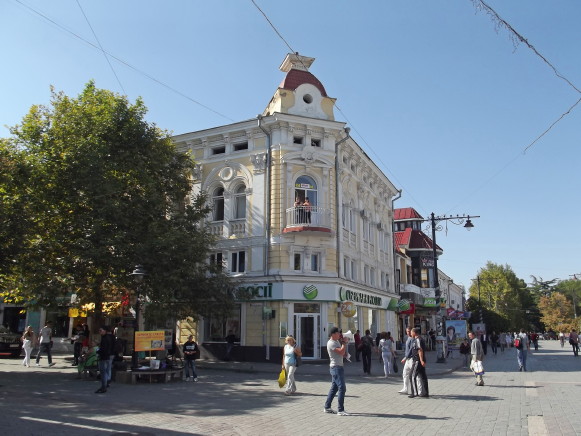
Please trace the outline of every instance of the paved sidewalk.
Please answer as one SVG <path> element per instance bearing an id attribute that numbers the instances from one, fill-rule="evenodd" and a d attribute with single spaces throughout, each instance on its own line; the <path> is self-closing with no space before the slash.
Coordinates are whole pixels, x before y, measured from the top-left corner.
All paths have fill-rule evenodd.
<path id="1" fill-rule="evenodd" d="M 208 361 L 200 360 L 196 362 L 197 367 L 206 369 L 234 371 L 248 373 L 268 373 L 273 374 L 280 370 L 282 364 L 265 362 L 243 362 L 221 361 Z M 453 359 L 446 359 L 446 363 L 436 363 L 436 356 L 435 352 L 427 352 L 427 362 L 426 371 L 429 377 L 439 375 L 448 374 L 463 367 L 463 358 Z M 303 373 L 325 375 L 329 375 L 329 361 L 324 361 L 310 362 L 303 359 L 303 364 L 300 370 Z M 364 376 L 362 362 L 357 362 L 353 357 L 352 362 L 345 362 L 345 371 L 346 377 L 353 376 Z M 371 377 L 384 376 L 383 363 L 378 360 L 378 355 L 372 356 L 371 373 Z M 390 376 L 396 378 L 401 378 L 402 365 L 400 362 L 403 354 L 398 354 L 398 368 L 399 372 Z"/>
<path id="2" fill-rule="evenodd" d="M 435 364 L 433 354 L 428 359 L 430 399 L 409 398 L 396 392 L 401 388 L 401 375 L 384 379 L 377 359 L 372 362 L 372 376 L 362 376 L 361 366 L 353 364 L 346 367 L 347 394 L 344 405 L 351 416 L 344 417 L 323 413 L 323 404 L 329 388 L 330 378 L 325 364 L 305 364 L 298 369 L 296 376 L 298 393 L 287 397 L 275 382 L 279 365 L 264 363 L 199 362 L 198 369 L 199 382 L 143 383 L 132 385 L 113 383 L 107 394 L 94 394 L 99 382 L 77 378 L 76 371 L 63 356 L 55 356 L 55 367 L 21 367 L 20 360 L 0 359 L 0 397 L 2 430 L 7 435 L 67 435 L 99 436 L 119 434 L 128 435 L 238 435 L 267 436 L 388 434 L 409 435 L 553 435 L 577 435 L 581 426 L 581 382 L 580 378 L 581 358 L 574 358 L 569 346 L 562 349 L 557 341 L 541 341 L 541 350 L 528 356 L 527 372 L 518 372 L 515 349 L 485 357 L 485 386 L 477 387 L 472 373 L 462 369 L 449 372 L 459 361 L 450 360 L 444 364 Z"/>

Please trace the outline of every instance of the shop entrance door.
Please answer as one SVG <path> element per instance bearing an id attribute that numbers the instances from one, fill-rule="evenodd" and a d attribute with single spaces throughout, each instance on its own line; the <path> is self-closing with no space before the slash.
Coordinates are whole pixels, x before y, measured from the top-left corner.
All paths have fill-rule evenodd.
<path id="1" fill-rule="evenodd" d="M 320 330 L 320 314 L 300 314 L 295 316 L 295 321 L 296 325 L 295 327 L 297 343 L 300 347 L 304 358 L 309 359 L 318 359 L 320 356 L 319 338 L 318 333 Z"/>

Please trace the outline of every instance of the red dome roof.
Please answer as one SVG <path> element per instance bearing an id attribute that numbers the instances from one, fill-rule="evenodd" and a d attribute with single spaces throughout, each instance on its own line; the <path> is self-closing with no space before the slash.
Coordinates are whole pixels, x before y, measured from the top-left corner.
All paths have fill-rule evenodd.
<path id="1" fill-rule="evenodd" d="M 322 96 L 327 97 L 325 89 L 321 82 L 312 74 L 310 72 L 296 69 L 291 69 L 282 81 L 279 87 L 285 89 L 296 90 L 300 85 L 305 84 L 310 84 L 316 87 L 321 92 Z"/>

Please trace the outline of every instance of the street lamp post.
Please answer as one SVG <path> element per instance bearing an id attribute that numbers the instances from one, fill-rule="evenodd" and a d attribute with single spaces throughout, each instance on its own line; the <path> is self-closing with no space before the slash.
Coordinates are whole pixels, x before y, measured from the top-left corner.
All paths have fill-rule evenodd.
<path id="1" fill-rule="evenodd" d="M 472 223 L 470 215 L 464 216 L 459 215 L 446 217 L 447 216 L 437 216 L 432 212 L 429 220 L 424 220 L 430 222 L 432 233 L 433 268 L 433 283 L 435 294 L 436 302 L 439 312 L 441 312 L 440 301 L 440 297 L 441 295 L 438 277 L 436 231 L 443 229 L 439 224 L 442 221 L 449 221 L 454 224 L 459 225 L 464 224 L 464 228 L 471 230 L 474 226 Z M 437 363 L 445 363 L 446 361 L 445 353 L 442 346 L 441 351 L 438 347 Z M 441 317 L 441 337 L 445 334 L 444 316 L 441 313 L 436 316 Z M 481 216 L 472 216 L 472 218 L 478 218 Z"/>
<path id="2" fill-rule="evenodd" d="M 139 366 L 138 361 L 138 354 L 136 350 L 136 333 L 139 329 L 140 313 L 140 308 L 141 304 L 140 299 L 141 295 L 141 284 L 143 281 L 144 277 L 147 273 L 145 269 L 142 265 L 137 265 L 131 274 L 134 280 L 137 285 L 136 293 L 135 314 L 134 340 L 133 345 L 132 364 L 132 368 L 136 368 Z"/>

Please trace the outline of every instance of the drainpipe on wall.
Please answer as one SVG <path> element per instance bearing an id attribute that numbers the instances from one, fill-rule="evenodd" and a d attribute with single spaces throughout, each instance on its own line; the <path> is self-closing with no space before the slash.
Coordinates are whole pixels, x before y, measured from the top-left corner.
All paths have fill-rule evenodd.
<path id="1" fill-rule="evenodd" d="M 339 200 L 339 157 L 338 153 L 339 149 L 339 146 L 350 138 L 350 128 L 345 126 L 345 134 L 347 135 L 335 144 L 335 182 L 336 204 L 335 208 L 336 212 L 337 243 L 336 257 L 337 265 L 337 272 L 338 278 L 340 278 L 341 262 L 340 244 L 341 236 L 341 217 L 339 212 L 342 211 L 342 205 L 340 209 Z"/>
<path id="2" fill-rule="evenodd" d="M 266 136 L 266 149 L 267 153 L 266 166 L 266 182 L 265 180 L 266 187 L 265 191 L 266 199 L 265 230 L 265 235 L 266 241 L 265 241 L 264 264 L 265 276 L 269 277 L 269 252 L 271 232 L 271 135 L 262 125 L 263 115 L 259 114 L 257 117 L 258 123 L 258 127 L 263 131 Z M 263 321 L 262 331 L 263 345 L 266 347 L 265 352 L 265 359 L 270 361 L 270 350 L 266 335 L 266 321 L 264 318 Z M 263 304 L 263 315 L 264 313 L 264 309 L 265 301 Z"/>
<path id="3" fill-rule="evenodd" d="M 393 251 L 392 249 L 393 255 L 394 277 L 394 288 L 396 287 L 397 281 L 395 280 L 397 276 L 397 261 L 395 253 L 396 248 L 395 246 L 395 242 L 393 236 L 394 231 L 393 226 L 394 219 L 393 221 L 392 219 L 392 230 L 391 228 L 392 234 L 392 239 L 391 243 L 393 244 Z M 398 194 L 392 200 L 392 212 L 394 216 L 395 214 L 395 207 L 394 203 L 399 199 L 400 199 L 402 194 L 402 190 L 398 190 Z M 394 289 L 395 294 L 399 295 L 400 294 L 399 289 Z"/>

